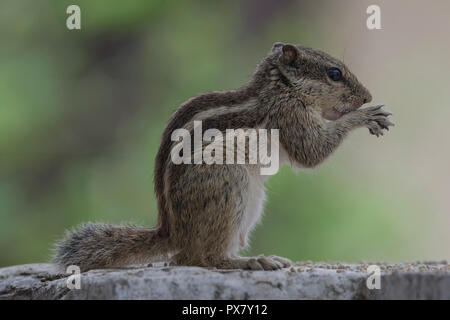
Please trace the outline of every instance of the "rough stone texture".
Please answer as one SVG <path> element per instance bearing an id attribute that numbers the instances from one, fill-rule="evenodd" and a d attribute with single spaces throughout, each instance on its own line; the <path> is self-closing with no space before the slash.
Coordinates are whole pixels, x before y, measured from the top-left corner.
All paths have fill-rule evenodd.
<path id="1" fill-rule="evenodd" d="M 450 266 L 444 261 L 438 262 L 387 265 L 379 264 L 381 271 L 381 289 L 368 289 L 366 285 L 368 264 L 314 263 L 302 262 L 284 270 L 274 271 L 214 270 L 195 267 L 146 267 L 123 269 L 93 270 L 81 274 L 81 290 L 71 290 L 66 287 L 68 275 L 59 273 L 53 264 L 33 264 L 9 267 L 0 269 L 0 299 L 450 299 Z"/>

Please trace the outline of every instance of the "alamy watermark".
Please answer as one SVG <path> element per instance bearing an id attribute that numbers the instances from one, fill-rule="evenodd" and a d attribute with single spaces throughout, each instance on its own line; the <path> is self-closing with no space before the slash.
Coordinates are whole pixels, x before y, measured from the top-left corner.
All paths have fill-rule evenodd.
<path id="1" fill-rule="evenodd" d="M 376 5 L 369 5 L 366 10 L 366 14 L 370 15 L 366 18 L 366 27 L 370 30 L 381 30 L 381 11 L 380 6 Z M 77 5 L 72 4 L 67 7 L 66 12 L 69 15 L 66 20 L 66 27 L 70 30 L 81 30 L 81 8 Z"/>
<path id="2" fill-rule="evenodd" d="M 381 271 L 379 266 L 375 265 L 371 265 L 367 267 L 367 272 L 370 274 L 366 281 L 366 285 L 369 290 L 377 289 L 381 289 Z"/>
<path id="3" fill-rule="evenodd" d="M 377 5 L 371 5 L 367 7 L 366 13 L 369 14 L 369 15 L 366 21 L 366 25 L 369 30 L 380 30 L 381 28 L 381 10 L 379 6 Z"/>
<path id="4" fill-rule="evenodd" d="M 171 139 L 175 144 L 171 151 L 171 159 L 174 164 L 220 164 L 242 164 L 259 165 L 261 175 L 273 175 L 279 170 L 279 129 L 241 129 L 226 129 L 225 136 L 219 129 L 208 129 L 203 132 L 202 125 L 202 121 L 193 121 L 193 137 L 188 129 L 183 128 L 174 130 L 171 135 Z"/>
<path id="5" fill-rule="evenodd" d="M 66 25 L 69 30 L 80 30 L 81 28 L 81 10 L 79 6 L 77 5 L 69 5 L 66 10 L 66 14 L 70 14 L 67 19 L 66 21 Z"/>
<path id="6" fill-rule="evenodd" d="M 71 275 L 67 278 L 66 283 L 67 288 L 71 290 L 76 289 L 78 290 L 81 289 L 81 271 L 79 266 L 75 265 L 71 265 L 67 267 L 66 272 L 66 273 Z"/>

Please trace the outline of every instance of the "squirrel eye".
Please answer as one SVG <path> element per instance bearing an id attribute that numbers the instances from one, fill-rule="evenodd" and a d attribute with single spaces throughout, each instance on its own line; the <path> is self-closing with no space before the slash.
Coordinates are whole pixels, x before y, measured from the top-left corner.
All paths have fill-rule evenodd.
<path id="1" fill-rule="evenodd" d="M 338 81 L 342 80 L 342 74 L 340 70 L 336 68 L 330 68 L 329 70 L 328 68 L 327 74 L 330 79 L 334 81 Z"/>

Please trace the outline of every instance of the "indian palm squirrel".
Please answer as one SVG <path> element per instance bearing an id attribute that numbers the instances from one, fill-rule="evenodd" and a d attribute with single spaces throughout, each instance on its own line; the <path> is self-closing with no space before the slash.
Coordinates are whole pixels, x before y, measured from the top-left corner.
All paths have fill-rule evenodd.
<path id="1" fill-rule="evenodd" d="M 179 128 L 193 129 L 193 121 L 201 119 L 203 131 L 214 128 L 224 132 L 228 129 L 249 128 L 279 129 L 280 159 L 296 167 L 313 168 L 323 162 L 338 146 L 352 129 L 367 127 L 371 134 L 378 136 L 394 124 L 387 118 L 392 114 L 382 109 L 381 105 L 359 108 L 372 100 L 371 94 L 357 79 L 342 62 L 321 51 L 298 45 L 275 43 L 269 53 L 259 64 L 250 82 L 237 90 L 222 92 L 210 92 L 193 97 L 181 105 L 172 116 L 165 128 L 156 158 L 154 173 L 154 182 L 159 214 L 157 226 L 150 228 L 127 225 L 120 226 L 88 223 L 68 233 L 56 246 L 54 261 L 61 266 L 77 265 L 82 270 L 117 267 L 151 262 L 158 258 L 167 259 L 174 265 L 199 266 L 226 269 L 275 270 L 291 265 L 290 260 L 276 256 L 243 257 L 238 255 L 239 250 L 247 246 L 248 235 L 260 219 L 263 209 L 265 176 L 259 174 L 254 165 L 240 164 L 174 164 L 171 160 L 171 151 L 176 142 L 171 139 L 172 133 Z"/>

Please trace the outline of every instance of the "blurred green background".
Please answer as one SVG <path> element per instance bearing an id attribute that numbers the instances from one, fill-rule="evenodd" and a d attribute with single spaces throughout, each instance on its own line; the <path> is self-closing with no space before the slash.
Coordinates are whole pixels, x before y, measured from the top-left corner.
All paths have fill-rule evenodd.
<path id="1" fill-rule="evenodd" d="M 332 157 L 318 169 L 296 172 L 286 167 L 268 180 L 265 217 L 251 238 L 251 248 L 246 254 L 277 254 L 296 260 L 331 261 L 388 261 L 450 259 L 450 173 L 449 120 L 450 30 L 449 1 L 368 1 L 352 0 L 330 1 L 175 1 L 141 0 L 114 1 L 98 0 L 70 1 L 2 0 L 0 8 L 0 266 L 49 261 L 51 244 L 67 229 L 85 221 L 130 222 L 150 226 L 156 222 L 157 213 L 152 181 L 154 160 L 164 126 L 178 105 L 197 93 L 238 88 L 248 81 L 258 62 L 276 41 L 297 43 L 323 50 L 344 61 L 370 90 L 376 103 L 385 103 L 394 114 L 395 128 L 379 140 L 362 129 L 353 132 Z M 366 9 L 370 3 L 381 6 L 382 30 L 369 31 L 366 27 Z M 71 3 L 81 6 L 81 30 L 68 30 L 66 9 Z"/>

